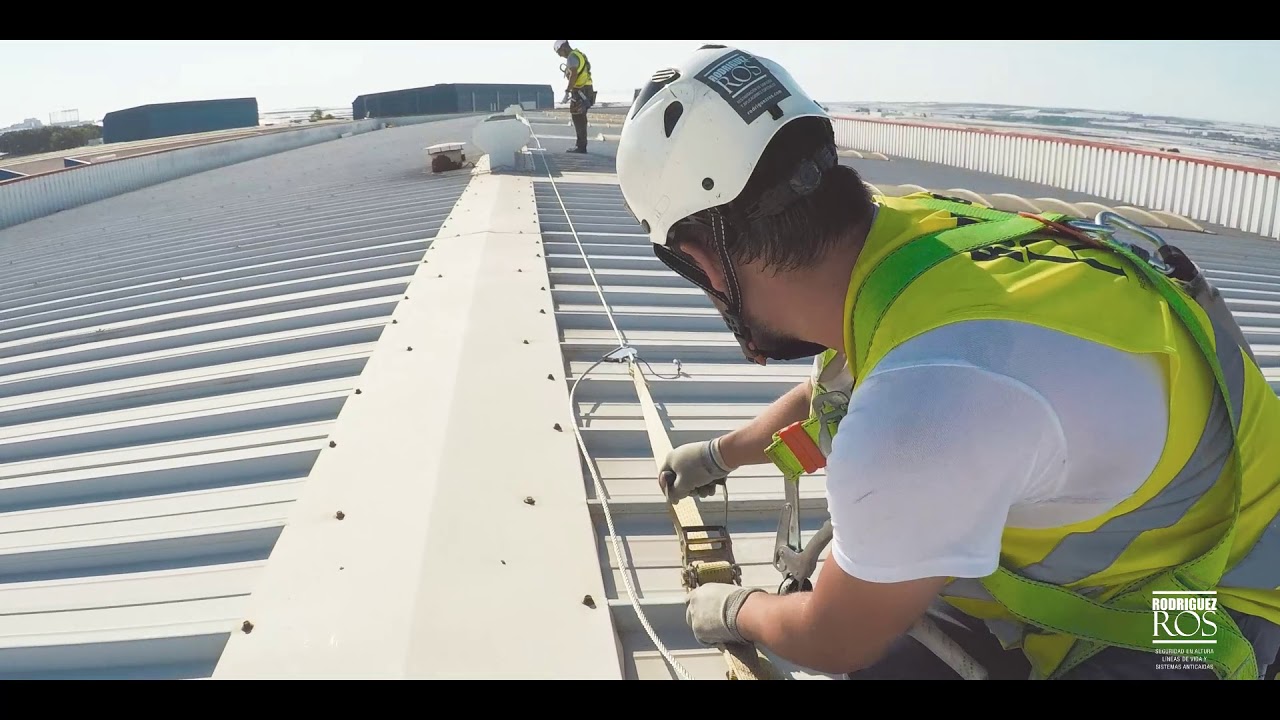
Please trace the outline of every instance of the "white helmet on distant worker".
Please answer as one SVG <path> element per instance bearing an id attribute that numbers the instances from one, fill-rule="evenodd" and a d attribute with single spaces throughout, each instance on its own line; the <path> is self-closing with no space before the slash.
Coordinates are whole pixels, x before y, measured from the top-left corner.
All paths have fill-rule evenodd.
<path id="1" fill-rule="evenodd" d="M 562 48 L 568 44 L 568 40 L 556 40 L 553 47 L 554 51 L 558 53 Z"/>
<path id="2" fill-rule="evenodd" d="M 657 245 L 667 246 L 669 231 L 675 223 L 691 215 L 734 200 L 744 188 L 769 141 L 788 121 L 803 117 L 830 117 L 778 63 L 724 45 L 704 45 L 676 67 L 657 71 L 635 99 L 622 127 L 616 159 L 620 187 L 629 210 Z"/>

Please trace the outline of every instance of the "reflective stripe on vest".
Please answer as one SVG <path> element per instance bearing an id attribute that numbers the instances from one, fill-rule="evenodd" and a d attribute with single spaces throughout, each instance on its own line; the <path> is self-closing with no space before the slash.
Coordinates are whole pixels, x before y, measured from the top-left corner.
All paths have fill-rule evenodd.
<path id="1" fill-rule="evenodd" d="M 1057 677 L 1110 644 L 1153 651 L 1151 590 L 1217 589 L 1222 605 L 1280 622 L 1280 530 L 1280 446 L 1261 439 L 1280 436 L 1280 402 L 1259 371 L 1201 309 L 1127 249 L 1096 250 L 1039 235 L 1038 221 L 923 194 L 882 200 L 885 228 L 871 233 L 850 286 L 846 343 L 851 372 L 860 380 L 898 343 L 935 327 L 966 319 L 1004 318 L 1029 321 L 1132 352 L 1163 353 L 1174 373 L 1170 438 L 1154 473 L 1133 497 L 1099 518 L 1069 527 L 1033 531 L 1005 528 L 1001 569 L 983 581 L 956 579 L 943 592 L 954 606 L 985 620 L 1006 647 L 1022 647 L 1039 677 Z M 1224 611 L 1215 617 L 1221 629 L 1212 663 L 1221 677 L 1257 677 L 1254 654 Z M 1234 525 L 1223 514 L 1233 503 L 1239 511 L 1240 466 L 1247 505 Z M 788 474 L 787 452 L 773 443 L 780 468 Z M 1204 387 L 1217 376 L 1222 393 L 1204 396 Z M 1247 447 L 1235 447 L 1232 430 L 1238 422 Z M 1198 339 L 1174 329 L 1183 318 Z M 957 216 L 993 221 L 960 226 Z M 945 292 L 956 285 L 967 289 L 960 299 Z M 912 238 L 907 226 L 914 221 L 925 231 Z M 1099 329 L 1093 319 L 1105 314 L 1111 322 Z M 1243 557 L 1227 568 L 1227 557 Z M 1202 354 L 1211 366 L 1195 361 Z"/>

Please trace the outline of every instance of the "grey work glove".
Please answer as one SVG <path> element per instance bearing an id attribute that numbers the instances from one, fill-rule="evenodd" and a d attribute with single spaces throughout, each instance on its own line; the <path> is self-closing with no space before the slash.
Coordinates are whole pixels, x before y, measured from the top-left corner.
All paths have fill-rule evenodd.
<path id="1" fill-rule="evenodd" d="M 737 614 L 749 595 L 763 591 L 758 588 L 746 588 L 729 583 L 713 582 L 695 588 L 687 597 L 686 620 L 698 641 L 706 646 L 736 644 L 743 644 L 747 642 L 740 634 L 737 628 Z"/>
<path id="2" fill-rule="evenodd" d="M 660 487 L 664 487 L 668 500 L 674 503 L 692 494 L 705 498 L 715 494 L 715 482 L 724 480 L 733 469 L 726 466 L 718 451 L 720 437 L 710 441 L 685 444 L 672 449 L 665 459 L 659 473 Z"/>

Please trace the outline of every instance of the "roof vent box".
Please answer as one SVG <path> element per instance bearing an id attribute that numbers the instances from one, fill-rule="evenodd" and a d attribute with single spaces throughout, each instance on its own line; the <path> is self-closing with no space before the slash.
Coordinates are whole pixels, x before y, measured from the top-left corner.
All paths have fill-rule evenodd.
<path id="1" fill-rule="evenodd" d="M 464 153 L 465 143 L 442 143 L 426 147 L 428 164 L 433 173 L 459 169 L 466 160 Z"/>
<path id="2" fill-rule="evenodd" d="M 442 143 L 427 147 L 428 161 L 432 160 L 433 156 L 443 154 L 454 162 L 460 163 L 465 161 L 465 156 L 463 152 L 466 143 Z"/>

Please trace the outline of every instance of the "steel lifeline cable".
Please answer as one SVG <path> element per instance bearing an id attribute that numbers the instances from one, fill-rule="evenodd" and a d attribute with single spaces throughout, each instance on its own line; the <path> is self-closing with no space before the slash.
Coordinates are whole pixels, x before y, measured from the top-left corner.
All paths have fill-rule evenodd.
<path id="1" fill-rule="evenodd" d="M 717 537 L 709 537 L 709 527 L 703 522 L 695 499 L 689 497 L 668 506 L 681 546 L 684 586 L 689 590 L 704 582 L 741 582 L 727 533 L 721 525 Z M 552 174 L 539 137 L 531 134 L 542 154 L 547 176 L 604 310 L 619 343 L 619 348 L 597 361 L 575 379 L 569 394 L 570 411 L 576 416 L 574 400 L 579 383 L 603 362 L 625 362 L 634 384 L 645 421 L 646 432 L 653 450 L 656 469 L 671 448 L 670 440 L 658 414 L 642 371 L 638 352 L 629 345 L 618 327 Z M 602 482 L 575 419 L 573 423 L 574 433 L 591 475 L 608 527 L 610 538 L 630 601 L 643 627 L 662 656 L 680 679 L 693 679 L 692 675 L 673 657 L 654 631 L 639 603 L 616 531 Z M 791 679 L 788 675 L 778 671 L 769 660 L 752 645 L 721 647 L 731 679 Z M 726 493 L 725 504 L 727 517 L 728 498 Z"/>
<path id="2" fill-rule="evenodd" d="M 628 597 L 640 623 L 659 652 L 680 679 L 691 680 L 693 676 L 672 655 L 658 637 L 639 603 L 616 531 L 603 484 L 577 423 L 575 400 L 577 389 L 583 379 L 605 362 L 626 363 L 636 391 L 657 470 L 671 449 L 671 443 L 651 395 L 640 364 L 647 364 L 629 344 L 617 324 L 554 179 L 540 139 L 531 129 L 531 135 L 542 155 L 547 177 L 610 324 L 620 346 L 595 362 L 576 378 L 570 390 L 568 400 L 574 434 L 591 476 L 608 528 L 610 539 Z M 711 526 L 704 523 L 696 500 L 690 496 L 667 506 L 680 544 L 682 563 L 682 582 L 688 592 L 706 582 L 742 583 L 740 569 L 733 556 L 727 525 L 729 501 L 727 484 L 724 484 L 725 525 Z M 966 679 L 986 679 L 987 671 L 928 618 L 924 616 L 908 633 Z M 728 668 L 727 679 L 793 679 L 789 673 L 782 672 L 753 644 L 719 646 Z"/>

